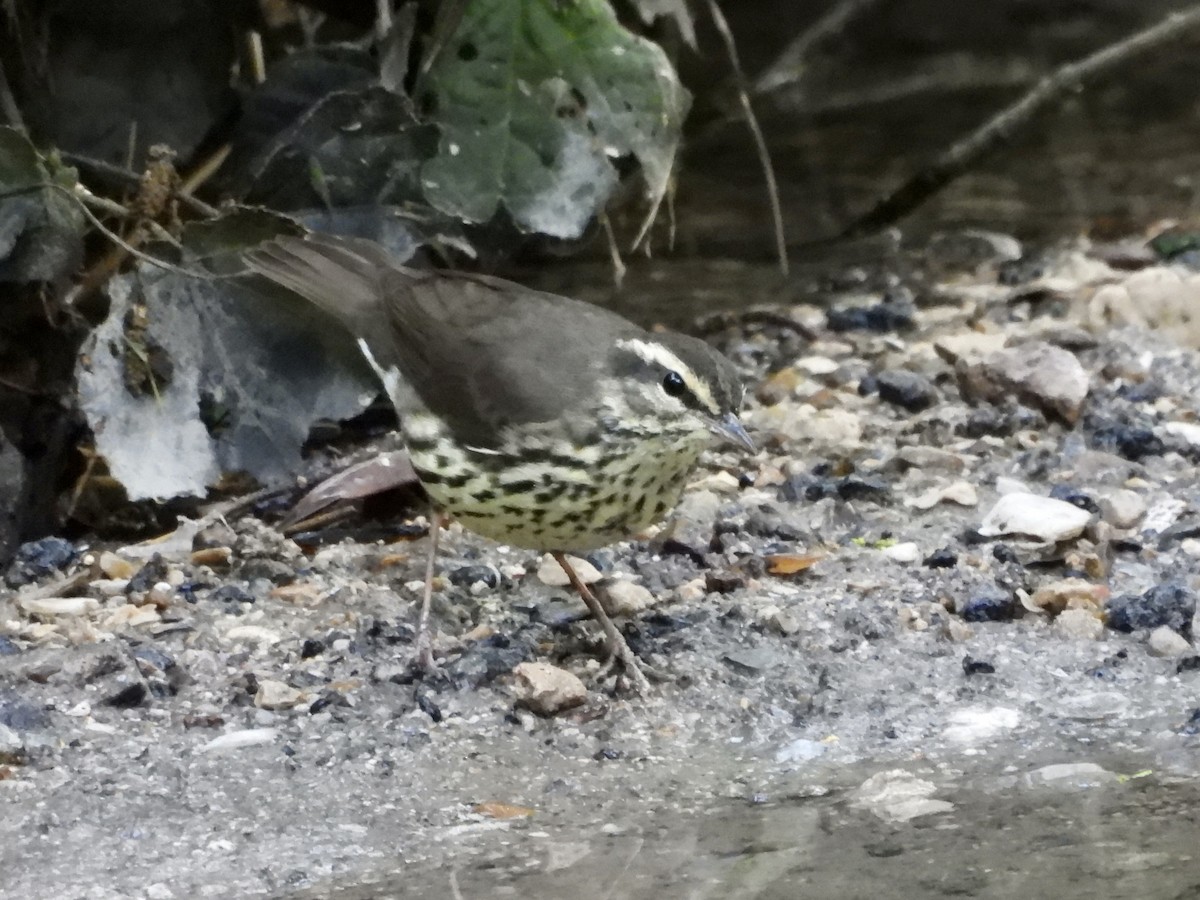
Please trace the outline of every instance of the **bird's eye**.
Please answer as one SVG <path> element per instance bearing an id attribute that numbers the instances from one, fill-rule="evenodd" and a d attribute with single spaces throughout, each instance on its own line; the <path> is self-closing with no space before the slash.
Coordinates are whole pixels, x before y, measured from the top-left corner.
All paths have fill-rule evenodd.
<path id="1" fill-rule="evenodd" d="M 684 381 L 681 375 L 674 371 L 670 371 L 665 376 L 662 383 L 662 387 L 666 394 L 672 397 L 679 397 L 685 393 L 687 389 Z"/>

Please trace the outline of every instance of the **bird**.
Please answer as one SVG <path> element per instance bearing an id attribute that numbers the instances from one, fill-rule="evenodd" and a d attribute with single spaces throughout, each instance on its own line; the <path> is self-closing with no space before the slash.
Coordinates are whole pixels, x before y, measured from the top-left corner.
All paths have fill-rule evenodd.
<path id="1" fill-rule="evenodd" d="M 402 438 L 417 477 L 432 502 L 431 531 L 416 641 L 418 665 L 427 672 L 436 670 L 428 624 L 439 532 L 448 517 L 492 541 L 552 555 L 604 631 L 608 662 L 620 664 L 640 693 L 650 688 L 645 669 L 590 588 L 579 577 L 566 554 L 584 553 L 637 535 L 664 518 L 677 504 L 689 475 L 714 437 L 754 453 L 756 447 L 739 418 L 746 388 L 733 362 L 702 340 L 678 333 L 649 331 L 610 310 L 484 274 L 402 266 L 380 245 L 368 239 L 312 233 L 274 238 L 243 253 L 248 270 L 314 303 L 347 329 L 378 376 L 398 414 Z"/>

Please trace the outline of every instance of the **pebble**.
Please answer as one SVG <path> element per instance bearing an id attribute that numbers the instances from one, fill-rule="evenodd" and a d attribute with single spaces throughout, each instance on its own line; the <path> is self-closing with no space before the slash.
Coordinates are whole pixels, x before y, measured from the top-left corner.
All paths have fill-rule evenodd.
<path id="1" fill-rule="evenodd" d="M 1097 449 L 1116 454 L 1129 460 L 1136 462 L 1147 456 L 1161 455 L 1167 450 L 1164 442 L 1149 428 L 1121 423 L 1112 423 L 1099 426 L 1092 431 L 1091 438 L 1092 446 Z"/>
<path id="2" fill-rule="evenodd" d="M 1180 657 L 1189 654 L 1192 650 L 1191 644 L 1181 635 L 1172 629 L 1164 625 L 1153 629 L 1148 637 L 1149 652 L 1155 656 L 1167 658 Z"/>
<path id="3" fill-rule="evenodd" d="M 1109 627 L 1114 630 L 1124 632 L 1165 626 L 1180 633 L 1190 631 L 1193 616 L 1196 612 L 1196 600 L 1192 592 L 1182 584 L 1165 582 L 1153 586 L 1139 596 L 1123 595 L 1110 598 L 1106 607 Z"/>
<path id="4" fill-rule="evenodd" d="M 1118 528 L 1132 528 L 1147 513 L 1147 501 L 1139 494 L 1133 491 L 1125 489 L 1117 489 L 1099 497 L 1099 504 L 1104 520 Z"/>
<path id="5" fill-rule="evenodd" d="M 549 554 L 545 554 L 540 560 L 537 571 L 537 577 L 543 584 L 554 587 L 564 587 L 570 584 L 569 578 L 560 564 Z M 578 557 L 568 555 L 566 558 L 583 584 L 593 584 L 602 578 L 601 573 L 589 562 Z"/>
<path id="6" fill-rule="evenodd" d="M 936 447 L 922 446 L 907 446 L 899 449 L 896 454 L 896 459 L 911 467 L 923 469 L 942 469 L 953 472 L 960 472 L 966 467 L 966 460 L 959 454 Z"/>
<path id="7" fill-rule="evenodd" d="M 265 627 L 256 625 L 239 625 L 231 628 L 225 633 L 228 640 L 271 645 L 279 642 L 282 638 L 280 634 Z"/>
<path id="8" fill-rule="evenodd" d="M 814 451 L 829 450 L 843 450 L 859 446 L 863 435 L 863 423 L 859 415 L 850 410 L 837 407 L 819 410 L 810 404 L 781 404 L 752 410 L 744 417 L 755 432 L 779 432 L 788 440 L 809 445 Z"/>
<path id="9" fill-rule="evenodd" d="M 965 331 L 938 339 L 934 344 L 935 351 L 944 359 L 953 364 L 961 359 L 969 360 L 991 355 L 1004 349 L 1008 337 L 1002 333 L 984 333 L 972 331 Z"/>
<path id="10" fill-rule="evenodd" d="M 882 548 L 880 552 L 887 558 L 903 564 L 915 563 L 921 559 L 921 550 L 916 542 L 903 542 Z"/>
<path id="11" fill-rule="evenodd" d="M 656 601 L 654 594 L 644 586 L 625 579 L 608 579 L 599 584 L 597 590 L 599 598 L 610 616 L 632 616 L 654 605 Z"/>
<path id="12" fill-rule="evenodd" d="M 931 488 L 919 495 L 905 499 L 905 505 L 915 509 L 926 510 L 930 509 L 942 502 L 948 502 L 967 507 L 972 507 L 978 505 L 978 495 L 974 486 L 969 482 L 960 480 L 946 486 Z"/>
<path id="13" fill-rule="evenodd" d="M 1026 535 L 1048 542 L 1059 542 L 1079 537 L 1092 517 L 1088 512 L 1064 501 L 1032 494 L 1020 493 L 1004 494 L 984 518 L 978 532 L 985 537 L 996 537 L 1008 535 Z"/>
<path id="14" fill-rule="evenodd" d="M 255 706 L 264 709 L 271 710 L 290 709 L 304 701 L 305 694 L 299 690 L 281 681 L 269 679 L 259 680 L 254 702 Z"/>
<path id="15" fill-rule="evenodd" d="M 1102 638 L 1104 630 L 1104 623 L 1096 613 L 1084 608 L 1071 608 L 1065 610 L 1055 618 L 1053 628 L 1056 633 L 1063 637 L 1081 640 L 1097 641 Z"/>
<path id="16" fill-rule="evenodd" d="M 202 753 L 215 752 L 225 752 L 251 746 L 255 746 L 273 742 L 278 736 L 277 729 L 265 727 L 230 732 L 219 736 L 207 742 L 198 749 Z"/>
<path id="17" fill-rule="evenodd" d="M 1012 596 L 995 588 L 994 591 L 981 593 L 970 597 L 957 607 L 958 614 L 967 622 L 1006 621 L 1012 619 L 1016 610 L 1014 601 Z"/>
<path id="18" fill-rule="evenodd" d="M 1089 376 L 1073 353 L 1045 342 L 1034 341 L 1017 346 L 996 351 L 975 362 L 961 361 L 956 368 L 961 390 L 967 400 L 981 399 L 996 402 L 1009 402 L 1014 395 L 1060 417 L 1072 425 L 1078 420 L 1090 387 Z"/>
<path id="19" fill-rule="evenodd" d="M 99 608 L 99 601 L 89 597 L 53 597 L 43 598 L 32 597 L 19 599 L 18 604 L 25 611 L 31 614 L 49 617 L 66 616 L 83 616 Z"/>
<path id="20" fill-rule="evenodd" d="M 1095 616 L 1109 596 L 1109 591 L 1106 586 L 1092 583 L 1082 578 L 1068 578 L 1052 582 L 1038 588 L 1031 597 L 1032 608 L 1055 615 L 1069 609 L 1079 609 L 1091 611 L 1090 615 Z"/>
<path id="21" fill-rule="evenodd" d="M 792 741 L 777 750 L 775 757 L 776 762 L 780 763 L 803 762 L 818 758 L 826 752 L 828 745 L 809 739 L 800 738 Z"/>
<path id="22" fill-rule="evenodd" d="M 519 704 L 541 716 L 551 716 L 583 704 L 587 698 L 587 688 L 577 676 L 561 668 L 543 662 L 524 662 L 513 668 L 515 696 Z"/>
<path id="23" fill-rule="evenodd" d="M 136 627 L 144 625 L 156 624 L 162 621 L 161 616 L 156 608 L 152 605 L 137 605 L 126 603 L 111 609 L 102 623 L 103 628 L 113 630 L 123 627 Z"/>
<path id="24" fill-rule="evenodd" d="M 10 587 L 19 587 L 33 582 L 64 569 L 76 558 L 77 554 L 74 546 L 71 542 L 59 537 L 48 537 L 22 544 L 16 551 L 6 574 L 6 579 Z"/>
<path id="25" fill-rule="evenodd" d="M 899 406 L 910 412 L 920 412 L 934 405 L 938 400 L 938 391 L 930 380 L 916 373 L 904 371 L 887 371 L 877 375 L 877 385 L 880 398 L 886 402 Z"/>
<path id="26" fill-rule="evenodd" d="M 1187 507 L 1187 502 L 1174 497 L 1166 497 L 1158 500 L 1151 504 L 1147 510 L 1140 529 L 1143 534 L 1148 533 L 1162 534 L 1168 530 L 1179 518 Z"/>
<path id="27" fill-rule="evenodd" d="M 707 579 L 702 576 L 686 582 L 678 586 L 675 592 L 679 601 L 684 602 L 698 602 L 704 599 L 707 595 Z"/>
<path id="28" fill-rule="evenodd" d="M 868 810 L 882 820 L 895 823 L 906 822 L 916 818 L 951 811 L 955 806 L 950 802 L 931 799 L 938 787 L 932 782 L 918 778 L 907 771 L 897 769 L 878 773 L 870 777 L 853 792 L 853 807 Z"/>
<path id="29" fill-rule="evenodd" d="M 943 736 L 946 740 L 962 745 L 977 746 L 991 741 L 1016 728 L 1021 718 L 1020 713 L 1015 709 L 1004 707 L 969 707 L 951 713 L 946 727 L 943 731 Z"/>
<path id="30" fill-rule="evenodd" d="M 740 488 L 740 483 L 738 478 L 730 472 L 718 471 L 704 477 L 690 485 L 690 489 L 706 491 L 725 496 L 736 495 Z"/>
<path id="31" fill-rule="evenodd" d="M 1023 779 L 1027 787 L 1047 787 L 1071 789 L 1087 789 L 1116 781 L 1116 776 L 1096 763 L 1067 763 L 1047 765 L 1027 773 Z"/>
<path id="32" fill-rule="evenodd" d="M 98 562 L 99 568 L 108 578 L 128 580 L 136 573 L 138 566 L 110 551 L 105 551 L 100 554 Z"/>

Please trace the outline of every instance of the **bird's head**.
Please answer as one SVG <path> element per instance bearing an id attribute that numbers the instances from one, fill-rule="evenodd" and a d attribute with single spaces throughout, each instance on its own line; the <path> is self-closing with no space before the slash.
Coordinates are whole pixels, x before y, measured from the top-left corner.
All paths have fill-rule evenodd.
<path id="1" fill-rule="evenodd" d="M 688 435 L 709 433 L 754 453 L 756 447 L 738 418 L 744 396 L 744 386 L 734 366 L 727 358 L 703 341 L 684 335 L 672 333 L 649 333 L 617 340 L 610 357 L 614 378 L 611 383 L 617 387 L 633 421 L 652 421 L 657 430 Z"/>

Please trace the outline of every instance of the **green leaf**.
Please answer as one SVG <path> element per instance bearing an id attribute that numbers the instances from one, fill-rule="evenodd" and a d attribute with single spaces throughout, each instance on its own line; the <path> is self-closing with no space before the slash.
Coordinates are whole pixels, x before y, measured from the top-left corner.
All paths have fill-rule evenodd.
<path id="1" fill-rule="evenodd" d="M 430 70 L 428 85 L 433 119 L 442 129 L 438 154 L 424 165 L 420 176 L 426 199 L 441 211 L 470 221 L 485 222 L 503 205 L 520 227 L 562 238 L 578 237 L 617 184 L 612 158 L 632 154 L 642 167 L 653 206 L 665 193 L 689 98 L 660 47 L 623 29 L 605 0 L 470 0 L 458 28 Z"/>

